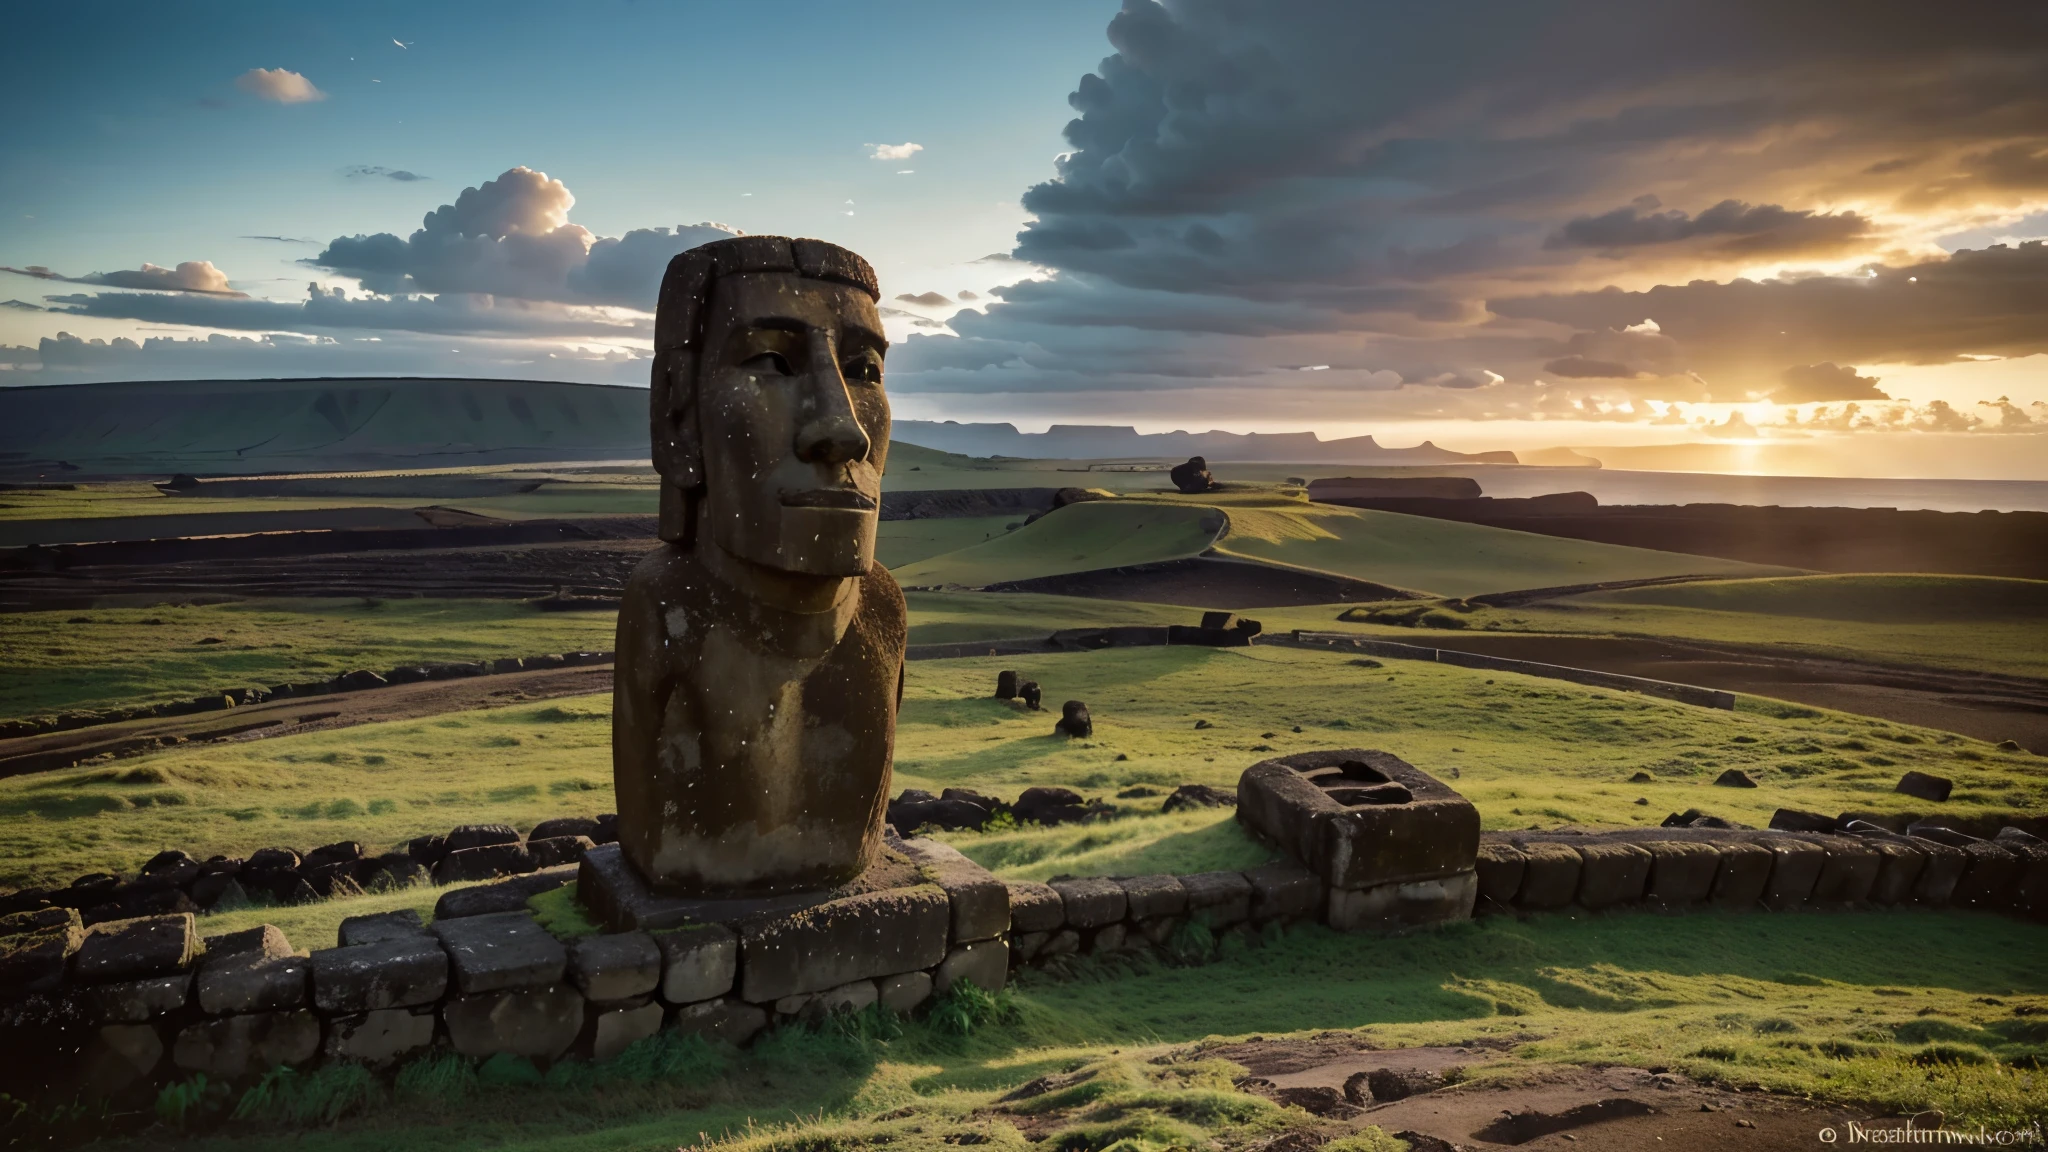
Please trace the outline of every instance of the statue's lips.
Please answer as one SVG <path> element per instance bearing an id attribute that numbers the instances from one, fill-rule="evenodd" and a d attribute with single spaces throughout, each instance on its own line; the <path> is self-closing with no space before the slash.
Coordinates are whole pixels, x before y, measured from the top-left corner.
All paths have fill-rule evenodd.
<path id="1" fill-rule="evenodd" d="M 873 511 L 878 506 L 873 498 L 856 489 L 814 489 L 810 490 L 785 490 L 780 493 L 780 502 L 785 507 L 812 508 L 831 508 L 864 511 Z"/>

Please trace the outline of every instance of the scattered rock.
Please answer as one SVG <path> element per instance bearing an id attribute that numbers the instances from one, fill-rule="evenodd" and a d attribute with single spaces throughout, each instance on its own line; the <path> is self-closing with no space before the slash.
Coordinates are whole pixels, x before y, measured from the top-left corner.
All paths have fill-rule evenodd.
<path id="1" fill-rule="evenodd" d="M 1041 710 L 1042 693 L 1040 687 L 1036 681 L 1027 680 L 1022 682 L 1018 688 L 1018 695 L 1027 709 L 1034 711 Z"/>
<path id="2" fill-rule="evenodd" d="M 1996 748 L 2001 751 L 2008 752 L 2018 752 L 2024 750 L 2017 740 L 2006 739 L 2000 741 L 1996 744 Z"/>
<path id="3" fill-rule="evenodd" d="M 1208 719 L 1199 719 L 1194 722 L 1193 727 L 1197 730 L 1204 730 L 1213 728 L 1214 726 Z"/>
<path id="4" fill-rule="evenodd" d="M 1723 772 L 1714 782 L 1716 786 L 1747 788 L 1753 788 L 1758 787 L 1758 783 L 1744 771 L 1732 768 Z"/>
<path id="5" fill-rule="evenodd" d="M 1895 786 L 1895 792 L 1934 802 L 1946 802 L 1953 790 L 1953 780 L 1921 772 L 1916 770 L 1905 773 Z"/>
<path id="6" fill-rule="evenodd" d="M 1631 783 L 1649 783 L 1654 782 L 1654 777 L 1646 771 L 1639 770 L 1631 775 L 1627 781 Z"/>
<path id="7" fill-rule="evenodd" d="M 1075 738 L 1087 738 L 1093 735 L 1092 718 L 1086 703 L 1076 700 L 1069 700 L 1062 705 L 1062 719 L 1056 723 L 1055 733 Z"/>
<path id="8" fill-rule="evenodd" d="M 1773 815 L 1768 825 L 1769 829 L 1796 832 L 1829 833 L 1834 831 L 1836 822 L 1834 818 L 1808 811 L 1780 808 Z"/>
<path id="9" fill-rule="evenodd" d="M 528 836 L 528 843 L 563 836 L 584 836 L 596 843 L 601 830 L 599 821 L 591 818 L 577 817 L 562 817 L 542 821 L 534 826 Z"/>
<path id="10" fill-rule="evenodd" d="M 1183 463 L 1175 466 L 1169 471 L 1169 478 L 1179 492 L 1186 494 L 1200 494 L 1217 490 L 1220 486 L 1209 472 L 1205 457 L 1193 456 Z"/>
<path id="11" fill-rule="evenodd" d="M 1172 812 L 1200 808 L 1235 807 L 1238 801 L 1235 790 L 1199 784 L 1182 784 L 1162 804 L 1161 812 Z"/>
<path id="12" fill-rule="evenodd" d="M 1019 676 L 1014 670 L 1002 670 L 998 674 L 994 698 L 1001 700 L 1013 700 L 1019 695 Z"/>

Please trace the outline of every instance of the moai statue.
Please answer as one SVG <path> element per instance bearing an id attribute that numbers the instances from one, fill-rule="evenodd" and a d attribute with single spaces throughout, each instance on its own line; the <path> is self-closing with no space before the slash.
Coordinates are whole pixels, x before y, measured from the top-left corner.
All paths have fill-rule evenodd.
<path id="1" fill-rule="evenodd" d="M 1018 674 L 1012 670 L 1003 670 L 998 673 L 997 683 L 994 698 L 1002 700 L 1014 700 L 1018 694 Z"/>
<path id="2" fill-rule="evenodd" d="M 1021 682 L 1018 688 L 1018 694 L 1027 709 L 1035 711 L 1040 710 L 1041 700 L 1041 690 L 1036 681 L 1027 680 Z"/>
<path id="3" fill-rule="evenodd" d="M 1169 472 L 1169 478 L 1179 492 L 1186 494 L 1201 494 L 1219 489 L 1221 485 L 1214 480 L 1203 457 L 1195 456 L 1182 464 L 1174 466 Z"/>
<path id="4" fill-rule="evenodd" d="M 1061 720 L 1057 722 L 1055 732 L 1075 738 L 1087 738 L 1093 736 L 1092 719 L 1086 703 L 1076 700 L 1069 700 L 1063 706 Z"/>
<path id="5" fill-rule="evenodd" d="M 650 398 L 653 461 L 661 476 L 660 545 L 635 567 L 626 587 L 617 628 L 613 745 L 619 840 L 627 860 L 659 891 L 703 897 L 755 896 L 828 888 L 860 875 L 880 847 L 906 641 L 905 605 L 899 587 L 874 557 L 881 482 L 890 437 L 890 410 L 882 385 L 884 340 L 875 274 L 859 255 L 822 241 L 750 235 L 703 245 L 671 260 L 660 289 Z"/>

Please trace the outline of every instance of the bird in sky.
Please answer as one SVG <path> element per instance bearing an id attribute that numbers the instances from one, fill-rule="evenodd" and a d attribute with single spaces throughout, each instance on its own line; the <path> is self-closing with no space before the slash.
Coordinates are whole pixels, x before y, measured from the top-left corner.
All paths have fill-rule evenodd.
<path id="1" fill-rule="evenodd" d="M 403 50 L 405 49 L 409 49 L 410 45 L 409 43 L 400 41 L 394 38 L 392 42 Z"/>

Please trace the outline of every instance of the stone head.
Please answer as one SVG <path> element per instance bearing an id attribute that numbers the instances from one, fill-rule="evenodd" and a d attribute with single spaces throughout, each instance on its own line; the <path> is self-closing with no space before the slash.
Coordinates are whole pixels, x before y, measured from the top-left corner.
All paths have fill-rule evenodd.
<path id="1" fill-rule="evenodd" d="M 818 240 L 750 235 L 706 244 L 673 258 L 663 279 L 656 316 L 656 348 L 650 395 L 653 461 L 664 480 L 661 535 L 670 542 L 717 546 L 739 559 L 793 574 L 847 577 L 865 574 L 872 561 L 891 420 L 881 374 L 887 345 L 877 310 L 877 281 L 868 262 L 846 249 Z"/>

